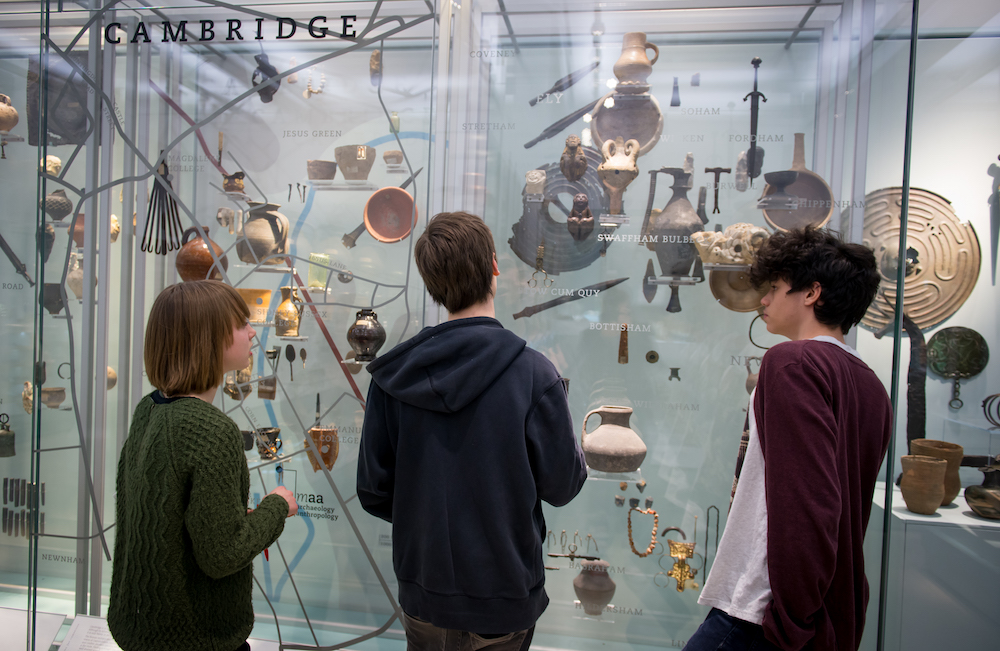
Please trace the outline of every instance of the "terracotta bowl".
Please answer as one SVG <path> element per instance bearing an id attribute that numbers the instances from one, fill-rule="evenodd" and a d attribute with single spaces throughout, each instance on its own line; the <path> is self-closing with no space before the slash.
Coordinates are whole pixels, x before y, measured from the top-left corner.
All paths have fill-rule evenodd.
<path id="1" fill-rule="evenodd" d="M 334 180 L 337 169 L 337 163 L 333 161 L 319 160 L 307 160 L 307 175 L 310 180 Z"/>
<path id="2" fill-rule="evenodd" d="M 408 236 L 417 222 L 418 212 L 414 206 L 413 197 L 406 191 L 397 187 L 385 187 L 373 193 L 366 203 L 364 210 L 364 224 L 369 233 L 377 240 L 384 243 L 398 242 Z"/>
<path id="3" fill-rule="evenodd" d="M 384 162 L 388 165 L 398 165 L 402 163 L 404 158 L 402 151 L 396 150 L 388 150 L 383 153 L 383 158 Z"/>

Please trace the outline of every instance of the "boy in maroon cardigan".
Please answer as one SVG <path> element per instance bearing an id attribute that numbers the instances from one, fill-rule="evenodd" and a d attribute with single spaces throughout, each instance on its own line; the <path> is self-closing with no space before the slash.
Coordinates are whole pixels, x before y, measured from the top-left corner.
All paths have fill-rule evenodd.
<path id="1" fill-rule="evenodd" d="M 869 593 L 864 571 L 863 540 L 869 518 L 874 485 L 891 436 L 892 419 L 889 400 L 880 381 L 843 339 L 846 332 L 860 321 L 878 290 L 879 274 L 873 253 L 862 245 L 845 243 L 827 232 L 810 228 L 772 235 L 760 251 L 751 271 L 752 281 L 770 289 L 761 302 L 768 331 L 792 340 L 772 347 L 763 358 L 741 445 L 730 511 L 718 553 L 698 602 L 713 609 L 685 647 L 686 651 L 755 649 L 856 651 L 860 643 Z"/>

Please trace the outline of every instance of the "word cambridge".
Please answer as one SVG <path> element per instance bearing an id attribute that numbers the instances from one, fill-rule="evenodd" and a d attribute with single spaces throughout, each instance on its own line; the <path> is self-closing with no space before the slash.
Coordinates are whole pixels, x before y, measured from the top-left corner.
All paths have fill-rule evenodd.
<path id="1" fill-rule="evenodd" d="M 258 18 L 244 26 L 241 19 L 229 19 L 221 21 L 205 20 L 195 22 L 200 26 L 200 37 L 192 40 L 202 42 L 215 40 L 218 29 L 221 40 L 229 41 L 244 40 L 243 31 L 253 40 L 264 40 L 263 31 L 264 18 Z M 153 30 L 155 39 L 156 23 L 150 23 L 149 27 L 143 22 L 139 22 L 130 38 L 121 23 L 113 22 L 105 26 L 104 35 L 106 43 L 118 44 L 123 42 L 122 37 L 116 30 L 122 30 L 128 43 L 151 43 L 149 30 Z M 358 19 L 356 15 L 341 15 L 341 34 L 336 34 L 326 27 L 327 16 L 316 16 L 309 20 L 307 27 L 310 36 L 317 39 L 326 37 L 328 33 L 333 37 L 352 38 L 357 35 L 352 22 Z M 173 25 L 170 21 L 161 21 L 162 33 L 161 42 L 188 42 L 187 29 L 189 21 L 182 20 Z M 293 18 L 277 18 L 278 28 L 276 39 L 291 39 L 302 22 L 297 23 Z M 196 33 L 196 29 L 192 23 L 192 38 Z M 222 33 L 226 34 L 225 39 L 221 38 Z"/>

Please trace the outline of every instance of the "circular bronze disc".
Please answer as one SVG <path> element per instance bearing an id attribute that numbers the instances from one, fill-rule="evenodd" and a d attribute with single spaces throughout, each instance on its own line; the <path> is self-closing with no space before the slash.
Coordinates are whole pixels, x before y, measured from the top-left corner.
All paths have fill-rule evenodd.
<path id="1" fill-rule="evenodd" d="M 989 360 L 989 349 L 986 341 L 977 331 L 963 327 L 950 327 L 940 330 L 931 337 L 927 346 L 927 360 L 929 370 L 942 377 L 949 378 L 968 378 L 976 376 L 984 370 Z"/>
<path id="2" fill-rule="evenodd" d="M 796 210 L 774 209 L 764 209 L 763 214 L 767 223 L 777 230 L 783 231 L 810 226 L 821 228 L 827 224 L 833 213 L 832 190 L 822 177 L 808 170 L 798 170 L 797 180 L 785 188 L 785 192 L 798 198 L 800 203 Z M 765 197 L 774 194 L 776 190 L 770 185 L 766 185 L 763 193 Z"/>
<path id="3" fill-rule="evenodd" d="M 764 297 L 767 292 L 758 290 L 751 284 L 748 272 L 731 270 L 727 271 L 714 270 L 709 273 L 709 284 L 713 295 L 722 306 L 735 312 L 750 312 L 758 310 L 761 306 L 760 300 Z"/>
<path id="4" fill-rule="evenodd" d="M 664 123 L 662 112 L 656 99 L 651 95 L 641 95 L 633 97 L 618 97 L 616 102 L 608 109 L 604 103 L 616 93 L 609 93 L 598 101 L 591 115 L 590 127 L 594 144 L 599 150 L 606 140 L 613 140 L 620 135 L 626 143 L 629 139 L 636 139 L 640 145 L 639 156 L 645 155 L 656 145 L 661 135 Z"/>
<path id="5" fill-rule="evenodd" d="M 978 280 L 980 268 L 980 246 L 975 232 L 971 224 L 961 222 L 948 201 L 939 195 L 919 188 L 911 188 L 906 239 L 907 246 L 905 288 L 902 310 L 924 331 L 940 323 L 955 313 L 964 303 Z M 866 195 L 863 244 L 873 249 L 882 278 L 878 295 L 860 324 L 872 330 L 881 330 L 893 320 L 893 307 L 897 294 L 896 278 L 898 259 L 902 189 L 897 187 L 877 190 Z"/>

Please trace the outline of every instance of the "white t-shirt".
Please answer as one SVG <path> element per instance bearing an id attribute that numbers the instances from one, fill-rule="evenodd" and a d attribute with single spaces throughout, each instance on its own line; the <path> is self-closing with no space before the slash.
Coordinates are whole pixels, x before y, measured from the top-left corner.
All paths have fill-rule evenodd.
<path id="1" fill-rule="evenodd" d="M 750 396 L 749 415 L 749 439 L 739 480 L 715 560 L 698 601 L 700 604 L 718 608 L 732 617 L 757 624 L 762 624 L 766 608 L 772 598 L 767 561 L 767 510 L 765 488 L 765 463 L 759 439 L 754 409 L 755 390 Z M 833 344 L 860 359 L 856 350 L 829 336 L 818 336 L 814 340 Z"/>

